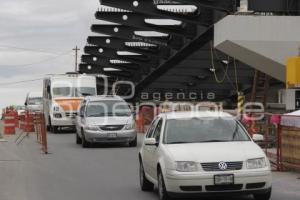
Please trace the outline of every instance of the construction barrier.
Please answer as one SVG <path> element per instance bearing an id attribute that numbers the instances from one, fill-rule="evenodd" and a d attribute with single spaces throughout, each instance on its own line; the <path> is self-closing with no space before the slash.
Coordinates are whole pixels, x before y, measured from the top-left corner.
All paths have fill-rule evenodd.
<path id="1" fill-rule="evenodd" d="M 25 129 L 25 118 L 26 114 L 25 113 L 21 113 L 23 114 L 20 114 L 19 119 L 19 128 L 24 131 Z"/>
<path id="2" fill-rule="evenodd" d="M 34 121 L 34 129 L 37 135 L 37 141 L 41 144 L 42 148 L 41 148 L 44 153 L 47 154 L 48 152 L 47 135 L 46 125 L 45 118 L 43 113 L 35 113 L 33 117 Z"/>
<path id="3" fill-rule="evenodd" d="M 255 121 L 255 127 L 253 127 L 252 122 L 250 128 L 255 129 L 255 133 L 264 135 L 264 142 L 257 142 L 265 151 L 266 154 L 269 158 L 272 165 L 276 170 L 281 171 L 287 169 L 296 170 L 300 170 L 300 127 L 282 125 L 282 118 L 293 118 L 293 120 L 300 120 L 300 116 L 296 116 L 286 115 L 267 113 L 263 113 L 264 115 L 263 119 Z"/>
<path id="4" fill-rule="evenodd" d="M 14 112 L 12 111 L 14 110 L 10 110 L 6 109 L 5 112 L 4 114 L 3 112 L 4 124 L 4 134 L 7 135 L 14 135 L 16 133 L 15 128 L 16 123 L 17 119 L 17 118 Z"/>
<path id="5" fill-rule="evenodd" d="M 34 121 L 34 115 L 36 114 L 28 111 L 26 111 L 25 116 L 25 120 L 24 131 L 30 133 L 35 132 Z"/>

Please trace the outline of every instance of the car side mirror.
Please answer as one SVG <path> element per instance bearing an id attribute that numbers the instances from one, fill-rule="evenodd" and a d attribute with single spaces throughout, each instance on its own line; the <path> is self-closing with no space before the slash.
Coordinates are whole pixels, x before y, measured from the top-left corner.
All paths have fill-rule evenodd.
<path id="1" fill-rule="evenodd" d="M 155 138 L 147 138 L 144 140 L 144 144 L 148 146 L 157 146 L 158 144 L 158 143 Z"/>
<path id="2" fill-rule="evenodd" d="M 260 134 L 253 134 L 252 139 L 254 139 L 252 140 L 256 142 L 260 142 L 264 141 L 264 136 Z"/>

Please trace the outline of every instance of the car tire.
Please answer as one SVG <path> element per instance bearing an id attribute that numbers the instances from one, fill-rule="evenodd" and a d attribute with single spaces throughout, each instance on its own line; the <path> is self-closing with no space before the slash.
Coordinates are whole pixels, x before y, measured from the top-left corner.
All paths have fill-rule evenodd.
<path id="1" fill-rule="evenodd" d="M 140 186 L 142 191 L 152 191 L 154 187 L 154 184 L 152 183 L 146 178 L 143 165 L 142 161 L 140 161 L 139 172 Z"/>
<path id="2" fill-rule="evenodd" d="M 84 134 L 82 134 L 81 143 L 83 148 L 89 148 L 90 147 L 90 143 L 87 141 L 86 140 Z"/>
<path id="3" fill-rule="evenodd" d="M 167 192 L 166 189 L 164 180 L 163 175 L 160 168 L 159 167 L 157 175 L 158 185 L 158 189 L 159 199 L 162 200 L 170 200 L 170 197 L 169 197 Z"/>
<path id="4" fill-rule="evenodd" d="M 266 193 L 260 194 L 253 194 L 255 200 L 269 200 L 271 197 L 272 189 L 269 189 L 271 190 Z"/>
<path id="5" fill-rule="evenodd" d="M 129 147 L 136 147 L 137 145 L 137 137 L 135 137 L 135 139 L 133 141 L 129 142 Z"/>
<path id="6" fill-rule="evenodd" d="M 76 144 L 82 144 L 82 140 L 76 131 Z"/>
<path id="7" fill-rule="evenodd" d="M 59 133 L 59 127 L 57 126 L 52 126 L 53 133 L 55 134 Z"/>

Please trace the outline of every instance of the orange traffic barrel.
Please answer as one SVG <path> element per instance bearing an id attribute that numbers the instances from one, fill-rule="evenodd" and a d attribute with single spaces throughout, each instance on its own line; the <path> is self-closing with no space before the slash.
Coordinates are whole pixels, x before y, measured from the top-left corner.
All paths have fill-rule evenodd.
<path id="1" fill-rule="evenodd" d="M 4 134 L 9 135 L 14 135 L 15 133 L 15 126 L 16 122 L 14 121 L 16 121 L 15 114 L 12 112 L 6 112 L 8 113 L 4 113 Z"/>

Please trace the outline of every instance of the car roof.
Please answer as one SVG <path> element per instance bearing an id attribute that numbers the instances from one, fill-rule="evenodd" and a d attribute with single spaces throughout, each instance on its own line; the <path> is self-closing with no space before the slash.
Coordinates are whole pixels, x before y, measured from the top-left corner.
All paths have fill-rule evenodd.
<path id="1" fill-rule="evenodd" d="M 125 100 L 120 97 L 121 96 L 113 95 L 99 95 L 97 96 L 88 96 L 87 95 L 86 100 L 90 101 L 94 101 L 109 100 L 116 100 L 123 101 Z"/>
<path id="2" fill-rule="evenodd" d="M 162 113 L 157 116 L 162 117 L 163 117 L 167 119 L 171 119 L 196 118 L 213 117 L 219 117 L 223 118 L 230 117 L 234 117 L 230 114 L 225 112 L 217 111 L 173 111 L 175 112 L 170 112 Z"/>

